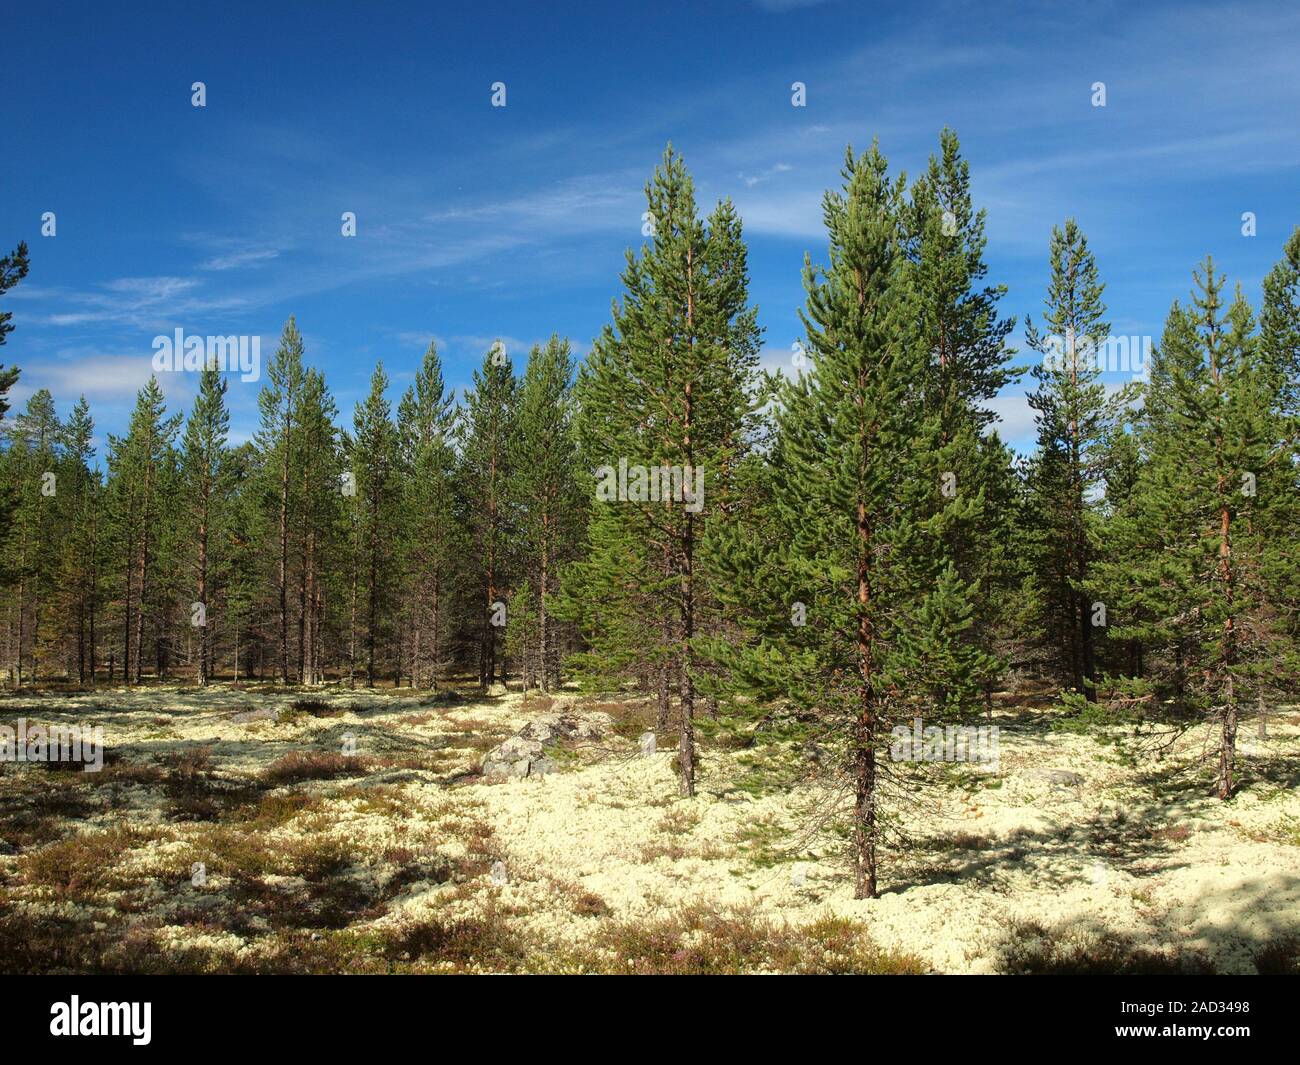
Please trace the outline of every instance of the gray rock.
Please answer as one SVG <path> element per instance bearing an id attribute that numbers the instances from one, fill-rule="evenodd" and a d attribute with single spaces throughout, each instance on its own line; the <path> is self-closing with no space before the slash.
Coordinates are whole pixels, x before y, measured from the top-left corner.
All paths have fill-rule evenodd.
<path id="1" fill-rule="evenodd" d="M 276 711 L 271 708 L 259 708 L 250 710 L 238 712 L 232 715 L 230 721 L 237 723 L 244 723 L 262 720 L 268 720 L 276 717 Z"/>
<path id="2" fill-rule="evenodd" d="M 639 736 L 639 746 L 641 755 L 646 756 L 652 755 L 656 753 L 657 738 L 654 732 L 648 731 Z"/>
<path id="3" fill-rule="evenodd" d="M 1034 769 L 1029 771 L 1030 775 L 1044 779 L 1056 787 L 1080 787 L 1084 782 L 1084 778 L 1077 773 L 1058 769 Z"/>
<path id="4" fill-rule="evenodd" d="M 600 739 L 602 734 L 601 728 L 593 721 L 582 719 L 566 714 L 560 714 L 539 719 L 530 723 L 520 731 L 519 736 L 545 743 L 553 743 L 563 739 L 572 740 Z"/>
<path id="5" fill-rule="evenodd" d="M 553 760 L 545 756 L 545 746 L 562 742 L 599 739 L 602 734 L 602 723 L 595 720 L 580 719 L 567 714 L 559 714 L 539 719 L 528 724 L 520 732 L 489 752 L 485 757 L 482 766 L 483 775 L 491 777 L 531 777 L 544 775 L 555 770 L 556 766 Z"/>
<path id="6" fill-rule="evenodd" d="M 507 740 L 486 755 L 482 767 L 483 775 L 493 777 L 525 777 L 536 775 L 535 766 L 543 773 L 547 771 L 549 760 L 545 758 L 543 744 L 539 741 L 519 734 Z"/>

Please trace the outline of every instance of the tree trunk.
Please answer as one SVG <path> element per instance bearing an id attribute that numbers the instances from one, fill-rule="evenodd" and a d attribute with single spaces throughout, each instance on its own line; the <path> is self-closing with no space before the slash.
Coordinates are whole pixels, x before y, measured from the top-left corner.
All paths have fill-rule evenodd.
<path id="1" fill-rule="evenodd" d="M 542 528 L 539 588 L 539 638 L 540 686 L 543 693 L 549 693 L 551 687 L 547 629 L 547 604 L 549 515 L 543 514 Z"/>
<path id="2" fill-rule="evenodd" d="M 286 400 L 286 411 L 284 421 L 283 451 L 278 521 L 279 552 L 277 577 L 278 593 L 281 683 L 289 684 L 287 588 L 289 472 L 290 460 L 291 400 Z"/>
<path id="3" fill-rule="evenodd" d="M 198 533 L 199 545 L 198 580 L 198 598 L 204 612 L 202 619 L 204 623 L 201 627 L 199 635 L 200 642 L 198 680 L 199 686 L 206 686 L 209 681 L 210 666 L 209 655 L 209 636 L 208 619 L 206 615 L 208 593 L 207 582 L 208 548 L 208 525 L 205 514 L 199 525 Z"/>
<path id="4" fill-rule="evenodd" d="M 871 532 L 865 504 L 860 501 L 857 513 L 859 548 L 857 579 L 857 597 L 861 612 L 858 630 L 858 651 L 861 692 L 860 709 L 855 731 L 854 773 L 855 777 L 855 899 L 877 898 L 877 867 L 876 766 L 875 733 L 877 728 L 874 684 L 873 633 L 870 615 L 871 603 L 870 570 L 871 548 Z"/>

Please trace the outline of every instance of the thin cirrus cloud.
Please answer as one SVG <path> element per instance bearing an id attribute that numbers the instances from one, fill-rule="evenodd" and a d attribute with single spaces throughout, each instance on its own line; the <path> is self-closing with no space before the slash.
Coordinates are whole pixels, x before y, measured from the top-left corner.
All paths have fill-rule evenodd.
<path id="1" fill-rule="evenodd" d="M 64 348 L 48 358 L 33 362 L 24 368 L 14 395 L 24 399 L 40 389 L 47 389 L 58 399 L 66 401 L 72 397 L 85 394 L 88 401 L 126 402 L 132 399 L 153 373 L 151 351 L 146 348 L 137 353 L 107 352 L 92 348 Z M 183 375 L 160 375 L 159 379 L 165 393 L 185 392 L 189 383 L 183 380 Z"/>
<path id="2" fill-rule="evenodd" d="M 196 315 L 235 312 L 247 307 L 247 301 L 238 295 L 195 295 L 200 282 L 191 278 L 166 276 L 162 277 L 127 277 L 109 280 L 87 289 L 60 291 L 56 298 L 44 301 L 50 305 L 70 308 L 32 317 L 36 323 L 57 326 L 108 325 L 134 329 L 155 329 L 168 328 Z"/>
<path id="3" fill-rule="evenodd" d="M 272 248 L 248 249 L 219 255 L 202 264 L 201 269 L 218 272 L 261 265 L 279 257 L 280 250 Z"/>

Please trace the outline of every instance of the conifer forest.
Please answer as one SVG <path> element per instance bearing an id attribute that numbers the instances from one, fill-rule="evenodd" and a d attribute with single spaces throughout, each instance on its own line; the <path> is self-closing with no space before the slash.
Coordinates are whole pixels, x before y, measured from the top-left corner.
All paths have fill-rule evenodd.
<path id="1" fill-rule="evenodd" d="M 0 968 L 7 973 L 1300 974 L 1300 215 L 1293 158 L 1275 204 L 1263 147 L 1241 135 L 1241 200 L 1139 186 L 1153 220 L 1125 236 L 1087 186 L 1011 167 L 1011 144 L 958 96 L 918 141 L 900 97 L 844 123 L 822 111 L 839 90 L 802 59 L 806 26 L 829 56 L 844 4 L 735 0 L 708 16 L 793 33 L 798 62 L 763 55 L 771 108 L 791 140 L 812 122 L 829 148 L 717 163 L 733 120 L 658 104 L 645 124 L 524 68 L 477 60 L 474 84 L 404 105 L 407 47 L 394 38 L 393 85 L 363 63 L 336 72 L 377 111 L 352 131 L 375 190 L 332 199 L 309 238 L 294 205 L 343 181 L 292 134 L 263 185 L 216 160 L 198 192 L 107 173 L 126 157 L 97 138 L 183 136 L 176 171 L 220 158 L 220 122 L 279 123 L 322 72 L 234 86 L 215 60 L 133 75 L 118 65 L 102 91 L 159 117 L 79 117 L 101 177 L 83 169 L 68 192 L 64 138 L 8 157 L 18 181 L 0 209 Z M 421 109 L 515 125 L 483 167 L 521 168 L 572 120 L 618 127 L 567 160 L 576 184 L 523 205 L 478 206 L 474 173 L 408 224 L 397 208 L 422 180 L 408 158 Z M 1128 136 L 1134 84 L 1083 57 L 1065 92 L 1084 137 Z M 240 229 L 232 203 L 257 188 L 286 206 L 273 236 Z M 150 260 L 144 240 L 199 241 L 227 241 L 191 272 Z M 605 161 L 626 149 L 616 235 L 595 237 Z M 812 184 L 796 237 L 766 213 L 792 201 L 762 190 L 795 178 Z M 629 62 L 654 91 L 657 15 Z M 558 219 L 560 247 L 506 235 Z M 2 52 L 41 54 L 34 28 L 19 27 Z M 36 121 L 56 104 L 6 90 Z M 1104 150 L 1089 139 L 1077 165 L 1101 174 Z M 83 274 L 92 247 L 121 260 Z M 201 302 L 245 270 L 255 281 Z M 83 340 L 104 322 L 126 340 Z M 406 325 L 406 300 L 432 308 Z"/>

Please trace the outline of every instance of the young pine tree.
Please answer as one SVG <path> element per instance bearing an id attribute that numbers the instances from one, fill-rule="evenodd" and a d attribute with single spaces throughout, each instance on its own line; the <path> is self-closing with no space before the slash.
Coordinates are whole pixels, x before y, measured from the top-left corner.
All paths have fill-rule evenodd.
<path id="1" fill-rule="evenodd" d="M 413 382 L 399 403 L 397 420 L 402 478 L 400 518 L 401 555 L 406 618 L 409 635 L 409 670 L 413 686 L 436 689 L 449 629 L 451 593 L 456 567 L 461 558 L 460 531 L 456 518 L 455 453 L 451 442 L 454 425 L 453 397 L 446 392 L 436 346 L 431 342 Z"/>
<path id="2" fill-rule="evenodd" d="M 279 671 L 282 684 L 290 681 L 289 648 L 289 603 L 291 546 L 296 518 L 296 485 L 303 450 L 299 418 L 304 383 L 303 344 L 294 316 L 290 316 L 284 327 L 279 344 L 267 368 L 267 381 L 259 395 L 261 426 L 256 438 L 264 481 L 262 491 L 268 510 L 275 516 L 272 524 L 274 541 L 271 547 L 274 563 Z"/>
<path id="3" fill-rule="evenodd" d="M 1092 582 L 1101 540 L 1106 448 L 1132 389 L 1108 397 L 1097 356 L 1110 332 L 1097 265 L 1080 228 L 1072 218 L 1052 230 L 1049 259 L 1051 272 L 1043 319 L 1044 337 L 1031 320 L 1025 324 L 1028 347 L 1042 355 L 1044 361 L 1031 370 L 1038 387 L 1028 397 L 1036 419 L 1038 452 L 1030 484 L 1030 514 L 1034 519 L 1032 564 L 1039 594 L 1039 623 L 1052 644 L 1057 674 L 1090 701 L 1095 701 L 1097 677 Z"/>
<path id="4" fill-rule="evenodd" d="M 985 212 L 973 208 L 968 161 L 962 156 L 957 134 L 946 127 L 940 135 L 940 149 L 914 184 L 904 209 L 906 253 L 911 264 L 917 334 L 927 354 L 923 388 L 927 418 L 921 429 L 934 490 L 929 497 L 923 534 L 932 539 L 932 566 L 922 571 L 916 597 L 939 596 L 945 601 L 933 603 L 930 616 L 969 615 L 973 621 L 953 638 L 967 647 L 960 657 L 982 676 L 973 688 L 967 670 L 943 670 L 930 683 L 945 706 L 955 706 L 951 693 L 990 695 L 993 679 L 1001 671 L 991 657 L 996 644 L 1007 640 L 1009 627 L 1002 612 L 1015 578 L 1016 560 L 1006 549 L 1014 534 L 1012 455 L 992 430 L 991 400 L 1020 373 L 1009 365 L 1013 352 L 1006 342 L 1015 322 L 996 313 L 1006 287 L 985 284 Z M 930 658 L 936 665 L 948 656 L 938 647 Z"/>
<path id="5" fill-rule="evenodd" d="M 219 567 L 216 549 L 222 544 L 227 505 L 231 487 L 225 456 L 229 427 L 229 415 L 225 402 L 227 383 L 216 368 L 208 367 L 201 372 L 198 394 L 184 432 L 181 448 L 181 467 L 186 526 L 192 547 L 193 586 L 196 606 L 191 608 L 191 623 L 197 627 L 198 649 L 196 678 L 200 687 L 208 684 L 213 672 L 213 632 L 216 616 L 214 579 Z"/>
<path id="6" fill-rule="evenodd" d="M 392 588 L 395 515 L 397 501 L 397 432 L 391 420 L 391 407 L 384 394 L 389 382 L 380 363 L 372 375 L 369 396 L 356 407 L 350 457 L 356 486 L 355 504 L 359 530 L 361 594 L 364 600 L 367 686 L 374 687 L 378 668 L 377 653 L 388 626 Z"/>
<path id="7" fill-rule="evenodd" d="M 557 575 L 562 565 L 571 558 L 582 528 L 584 506 L 576 478 L 577 455 L 572 426 L 572 381 L 574 369 L 569 342 L 553 335 L 545 346 L 534 346 L 519 391 L 516 449 L 512 463 L 515 471 L 514 494 L 519 507 L 519 529 L 523 582 L 528 594 L 518 600 L 527 612 L 511 611 L 508 630 L 527 625 L 531 631 L 521 641 L 536 661 L 529 670 L 544 693 L 560 683 L 560 666 L 554 628 L 553 603 Z"/>
<path id="8" fill-rule="evenodd" d="M 460 429 L 462 506 L 474 561 L 474 591 L 471 598 L 470 628 L 477 634 L 479 684 L 486 689 L 495 682 L 498 661 L 501 666 L 501 684 L 505 683 L 506 660 L 502 653 L 501 630 L 511 583 L 516 516 L 512 490 L 513 460 L 516 451 L 518 383 L 505 347 L 498 342 L 487 354 L 480 369 L 473 371 L 474 387 L 467 392 Z"/>
<path id="9" fill-rule="evenodd" d="M 588 526 L 589 559 L 571 572 L 567 601 L 581 611 L 581 626 L 591 648 L 586 661 L 609 672 L 650 663 L 660 671 L 662 723 L 670 681 L 678 692 L 678 784 L 683 795 L 694 795 L 696 774 L 695 711 L 698 662 L 695 640 L 708 607 L 709 565 L 703 547 L 711 525 L 726 519 L 734 477 L 750 445 L 756 401 L 758 331 L 755 308 L 749 307 L 747 262 L 739 218 L 729 200 L 719 204 L 706 220 L 697 214 L 693 182 L 671 145 L 646 189 L 651 240 L 638 257 L 629 251 L 623 276 L 624 296 L 579 376 L 580 436 L 583 457 L 604 474 Z M 614 473 L 624 465 L 642 468 L 660 481 L 658 492 L 634 475 L 627 485 L 627 499 L 614 498 Z M 662 474 L 675 470 L 683 490 L 673 490 Z"/>
<path id="10" fill-rule="evenodd" d="M 1139 437 L 1145 459 L 1131 505 L 1121 520 L 1129 529 L 1128 542 L 1148 545 L 1143 554 L 1108 568 L 1107 582 L 1122 589 L 1120 638 L 1138 638 L 1152 653 L 1157 680 L 1184 710 L 1206 714 L 1214 724 L 1218 750 L 1216 792 L 1226 799 L 1235 787 L 1235 741 L 1240 713 L 1290 657 L 1286 633 L 1279 630 L 1265 578 L 1273 552 L 1269 531 L 1277 507 L 1293 507 L 1295 476 L 1276 415 L 1277 391 L 1255 331 L 1251 310 L 1239 292 L 1225 309 L 1222 278 L 1209 260 L 1196 275 L 1191 306 L 1174 305 L 1154 357 Z"/>
<path id="11" fill-rule="evenodd" d="M 1273 675 L 1273 692 L 1290 694 L 1300 673 L 1300 228 L 1295 229 L 1284 246 L 1282 258 L 1264 279 L 1259 335 L 1260 357 L 1271 397 L 1269 426 L 1276 445 L 1258 479 L 1262 484 L 1257 529 L 1261 545 L 1259 576 L 1263 586 L 1261 594 L 1272 610 L 1274 629 L 1285 637 Z"/>
<path id="12" fill-rule="evenodd" d="M 777 437 L 772 456 L 771 540 L 762 543 L 737 533 L 723 551 L 727 593 L 752 632 L 752 643 L 720 652 L 740 684 L 758 698 L 784 708 L 793 735 L 818 737 L 841 754 L 851 794 L 856 898 L 875 897 L 878 885 L 880 755 L 904 678 L 898 642 L 901 618 L 911 602 L 918 569 L 932 566 L 931 547 L 918 525 L 930 503 L 928 456 L 918 450 L 923 442 L 925 355 L 916 338 L 915 309 L 901 227 L 903 180 L 890 178 L 886 161 L 875 145 L 863 156 L 846 155 L 843 192 L 827 192 L 823 207 L 831 248 L 828 268 L 805 267 L 809 371 L 783 388 L 777 413 Z M 777 732 L 774 712 L 767 730 Z"/>

